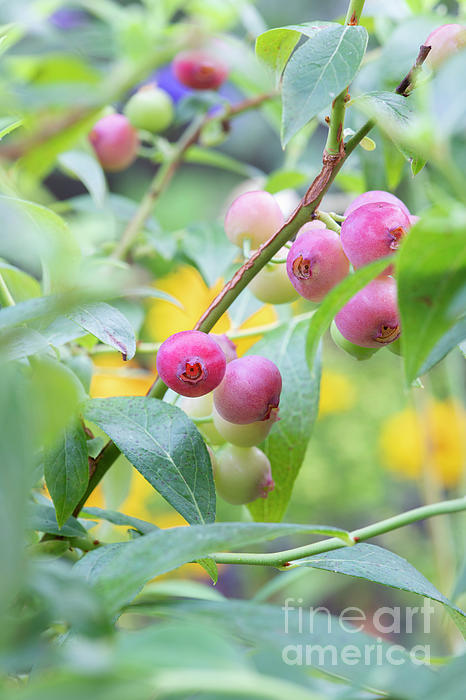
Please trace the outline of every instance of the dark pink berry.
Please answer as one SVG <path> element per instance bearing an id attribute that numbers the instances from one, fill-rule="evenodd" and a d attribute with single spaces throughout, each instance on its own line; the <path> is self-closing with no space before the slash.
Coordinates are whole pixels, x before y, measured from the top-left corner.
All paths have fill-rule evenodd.
<path id="1" fill-rule="evenodd" d="M 226 361 L 224 353 L 217 343 L 208 335 L 199 331 L 182 331 L 171 336 L 162 344 L 157 354 L 156 364 L 158 373 L 166 385 L 181 395 L 191 397 L 197 397 L 205 395 L 217 387 L 223 379 L 225 373 Z"/>
<path id="2" fill-rule="evenodd" d="M 352 203 L 345 209 L 345 216 L 347 216 L 359 207 L 363 205 L 379 202 L 384 202 L 397 205 L 399 207 L 404 211 L 407 216 L 409 216 L 410 212 L 404 203 L 397 197 L 391 193 L 385 191 L 376 190 L 365 192 L 354 199 Z"/>
<path id="3" fill-rule="evenodd" d="M 198 90 L 214 90 L 221 86 L 228 76 L 228 68 L 222 60 L 215 54 L 204 50 L 190 50 L 179 53 L 174 59 L 172 65 L 175 77 L 185 86 Z"/>
<path id="4" fill-rule="evenodd" d="M 322 300 L 328 292 L 348 274 L 349 268 L 349 262 L 343 250 L 338 234 L 325 228 L 315 227 L 313 221 L 302 227 L 287 256 L 287 271 L 289 279 L 298 293 L 305 298 L 317 302 Z"/>
<path id="5" fill-rule="evenodd" d="M 214 390 L 214 405 L 221 417 L 232 423 L 246 424 L 269 419 L 272 415 L 278 420 L 278 409 L 282 385 L 282 381 L 280 372 L 274 363 L 266 358 L 256 355 L 249 355 L 232 361 L 227 365 L 224 378 L 220 385 Z"/>
<path id="6" fill-rule="evenodd" d="M 356 269 L 361 267 L 376 259 L 389 255 L 398 249 L 402 239 L 410 227 L 410 217 L 404 213 L 399 206 L 385 202 L 379 202 L 363 205 L 352 212 L 343 222 L 341 230 L 341 241 L 345 254 Z M 388 267 L 386 273 L 391 272 Z"/>
<path id="7" fill-rule="evenodd" d="M 355 295 L 338 313 L 335 318 L 336 325 L 341 334 L 349 341 L 356 345 L 368 348 L 377 348 L 395 341 L 400 335 L 400 321 L 397 303 L 397 292 L 395 279 L 389 277 L 375 279 Z"/>
<path id="8" fill-rule="evenodd" d="M 425 64 L 433 69 L 437 68 L 439 65 L 452 55 L 462 49 L 466 44 L 466 27 L 459 24 L 447 24 L 439 27 L 432 31 L 424 42 L 424 46 L 429 46 L 430 50 L 425 60 Z"/>
<path id="9" fill-rule="evenodd" d="M 129 166 L 136 158 L 139 145 L 138 133 L 133 127 L 125 115 L 114 113 L 103 117 L 95 124 L 89 135 L 89 139 L 95 151 L 97 157 L 102 166 L 106 171 L 115 172 L 123 170 Z"/>

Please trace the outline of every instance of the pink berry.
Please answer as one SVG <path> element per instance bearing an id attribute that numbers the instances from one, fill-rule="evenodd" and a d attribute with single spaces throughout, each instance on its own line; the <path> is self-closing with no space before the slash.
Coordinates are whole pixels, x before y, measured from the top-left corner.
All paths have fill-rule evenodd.
<path id="1" fill-rule="evenodd" d="M 265 499 L 275 486 L 272 476 L 270 460 L 258 447 L 239 447 L 229 444 L 218 453 L 216 462 L 213 462 L 214 477 L 217 493 L 226 501 L 235 505 L 243 505 L 251 502 L 260 497 Z"/>
<path id="2" fill-rule="evenodd" d="M 459 24 L 447 24 L 437 28 L 431 32 L 424 42 L 424 46 L 430 46 L 430 50 L 426 58 L 424 63 L 432 69 L 436 68 L 449 57 L 463 48 L 466 44 L 466 27 Z"/>
<path id="3" fill-rule="evenodd" d="M 416 215 L 411 215 L 409 216 L 410 226 L 411 226 L 415 225 L 419 220 L 420 222 L 420 217 Z"/>
<path id="4" fill-rule="evenodd" d="M 237 348 L 235 343 L 225 334 L 215 334 L 211 333 L 210 335 L 217 343 L 224 352 L 227 363 L 237 358 Z"/>
<path id="5" fill-rule="evenodd" d="M 409 217 L 410 212 L 404 203 L 397 197 L 390 192 L 375 190 L 373 191 L 368 191 L 356 197 L 350 205 L 345 209 L 345 216 L 347 216 L 362 205 L 379 202 L 385 202 L 399 206 Z"/>
<path id="6" fill-rule="evenodd" d="M 385 202 L 377 202 L 363 205 L 350 213 L 343 223 L 341 230 L 341 241 L 345 254 L 356 269 L 361 267 L 379 258 L 384 257 L 394 252 L 399 248 L 401 240 L 410 227 L 409 217 L 399 206 Z M 387 268 L 386 273 L 390 272 L 390 268 Z"/>
<path id="7" fill-rule="evenodd" d="M 284 218 L 281 210 L 273 195 L 265 191 L 249 191 L 236 198 L 229 208 L 225 217 L 224 227 L 227 237 L 236 245 L 241 246 L 244 239 L 250 239 L 252 249 L 256 249 L 283 226 Z"/>
<path id="8" fill-rule="evenodd" d="M 281 373 L 273 362 L 264 357 L 256 355 L 249 355 L 232 361 L 226 367 L 224 379 L 214 392 L 214 407 L 223 419 L 232 423 L 245 424 L 268 420 L 272 416 L 278 418 L 277 413 L 282 385 Z"/>
<path id="9" fill-rule="evenodd" d="M 298 293 L 305 298 L 316 302 L 321 301 L 329 291 L 347 275 L 349 270 L 349 263 L 344 253 L 338 234 L 325 228 L 317 228 L 310 225 L 315 222 L 311 222 L 301 228 L 297 238 L 289 250 L 287 261 L 287 271 L 289 279 Z"/>
<path id="10" fill-rule="evenodd" d="M 157 354 L 156 364 L 158 373 L 167 386 L 183 396 L 198 397 L 207 394 L 219 385 L 225 373 L 226 362 L 224 353 L 216 342 L 208 335 L 199 331 L 182 331 L 171 336 L 162 344 Z"/>
<path id="11" fill-rule="evenodd" d="M 400 335 L 400 322 L 397 301 L 397 292 L 395 280 L 389 277 L 375 279 L 355 295 L 338 313 L 335 318 L 336 325 L 341 334 L 351 343 L 368 348 L 377 348 L 395 341 Z"/>
<path id="12" fill-rule="evenodd" d="M 129 166 L 136 158 L 139 145 L 138 133 L 133 127 L 125 115 L 114 113 L 103 117 L 95 124 L 89 135 L 89 139 L 96 153 L 98 159 L 102 166 L 106 171 L 115 172 L 123 170 Z"/>
<path id="13" fill-rule="evenodd" d="M 204 50 L 190 50 L 179 53 L 174 59 L 172 64 L 174 76 L 185 86 L 198 90 L 215 90 L 225 81 L 228 75 L 228 68 L 222 60 L 215 54 Z"/>

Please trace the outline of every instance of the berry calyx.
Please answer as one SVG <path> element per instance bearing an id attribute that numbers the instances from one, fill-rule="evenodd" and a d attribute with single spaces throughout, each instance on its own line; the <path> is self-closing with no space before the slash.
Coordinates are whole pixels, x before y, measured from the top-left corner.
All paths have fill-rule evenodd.
<path id="1" fill-rule="evenodd" d="M 310 226 L 315 222 L 311 222 L 301 228 L 297 238 L 289 250 L 286 264 L 288 276 L 293 286 L 300 295 L 309 300 L 317 302 L 322 300 L 328 292 L 349 273 L 349 262 L 343 250 L 338 234 L 325 228 Z"/>
<path id="2" fill-rule="evenodd" d="M 196 397 L 205 395 L 218 386 L 222 380 L 225 373 L 226 362 L 225 355 L 217 343 L 208 335 L 199 331 L 182 331 L 171 336 L 162 344 L 157 354 L 156 364 L 158 373 L 166 385 L 183 396 Z"/>
<path id="3" fill-rule="evenodd" d="M 437 28 L 432 31 L 424 42 L 424 46 L 429 46 L 430 50 L 423 64 L 428 66 L 432 69 L 439 67 L 446 59 L 466 46 L 466 27 L 459 24 L 446 24 Z"/>
<path id="4" fill-rule="evenodd" d="M 222 418 L 232 423 L 243 424 L 253 423 L 258 421 L 277 420 L 282 381 L 280 372 L 274 363 L 266 358 L 258 355 L 248 355 L 232 361 L 226 367 L 224 379 L 214 392 L 214 402 L 215 408 Z"/>
<path id="5" fill-rule="evenodd" d="M 396 341 L 400 335 L 401 328 L 397 302 L 397 293 L 395 280 L 389 276 L 374 280 L 356 294 L 338 313 L 335 318 L 336 325 L 341 334 L 352 343 L 367 348 L 377 348 Z"/>
<path id="6" fill-rule="evenodd" d="M 279 264 L 269 263 L 262 268 L 249 284 L 249 288 L 251 292 L 256 298 L 265 303 L 274 304 L 279 304 L 288 303 L 294 301 L 298 298 L 298 294 L 291 283 L 286 270 L 286 264 L 277 263 Z M 286 259 L 288 252 L 288 248 L 282 248 L 275 256 L 276 259 Z"/>
<path id="7" fill-rule="evenodd" d="M 274 414 L 267 420 L 260 421 L 246 424 L 238 424 L 227 421 L 213 408 L 213 423 L 217 432 L 221 435 L 224 440 L 234 445 L 242 447 L 250 447 L 258 445 L 265 440 L 276 420 Z"/>
<path id="8" fill-rule="evenodd" d="M 344 212 L 345 217 L 346 217 L 358 208 L 364 205 L 380 202 L 385 202 L 391 204 L 396 205 L 408 216 L 411 214 L 405 204 L 396 196 L 389 192 L 378 190 L 371 190 L 363 193 L 354 199 Z"/>
<path id="9" fill-rule="evenodd" d="M 216 55 L 208 51 L 202 50 L 191 50 L 180 52 L 174 59 L 172 65 L 174 75 L 185 86 L 198 90 L 215 90 L 223 84 L 228 75 L 228 68 L 224 62 Z"/>
<path id="10" fill-rule="evenodd" d="M 273 196 L 269 192 L 257 190 L 244 193 L 235 199 L 227 211 L 224 223 L 225 233 L 232 243 L 241 247 L 244 240 L 249 238 L 252 248 L 257 248 L 282 227 L 284 222 L 282 211 Z"/>
<path id="11" fill-rule="evenodd" d="M 356 269 L 361 267 L 376 259 L 387 256 L 398 249 L 402 239 L 410 227 L 409 217 L 403 212 L 399 206 L 385 202 L 378 202 L 363 205 L 352 211 L 342 224 L 341 233 L 341 241 L 345 254 Z M 389 274 L 391 266 L 384 273 Z"/>
<path id="12" fill-rule="evenodd" d="M 225 501 L 235 505 L 244 505 L 253 501 L 260 497 L 265 499 L 275 486 L 272 476 L 270 461 L 264 453 L 257 447 L 240 447 L 229 445 L 222 449 L 217 455 L 216 464 L 213 464 L 215 485 L 218 493 Z"/>
<path id="13" fill-rule="evenodd" d="M 172 123 L 174 116 L 174 110 L 172 100 L 168 93 L 153 84 L 149 84 L 139 89 L 127 102 L 124 109 L 125 114 L 133 126 L 138 129 L 142 129 L 154 133 L 163 131 Z"/>
<path id="14" fill-rule="evenodd" d="M 89 140 L 94 149 L 97 157 L 102 166 L 106 171 L 115 172 L 126 169 L 136 158 L 139 145 L 139 140 L 137 132 L 131 124 L 125 115 L 114 113 L 102 117 L 94 126 L 89 135 Z"/>

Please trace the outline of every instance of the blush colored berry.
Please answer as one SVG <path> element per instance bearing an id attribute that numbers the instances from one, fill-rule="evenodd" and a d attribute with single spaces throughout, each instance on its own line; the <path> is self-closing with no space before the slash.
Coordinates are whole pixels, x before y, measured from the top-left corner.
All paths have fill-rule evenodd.
<path id="1" fill-rule="evenodd" d="M 179 404 L 183 411 L 196 422 L 196 418 L 206 419 L 210 417 L 212 420 L 205 422 L 201 422 L 196 426 L 203 436 L 213 445 L 222 445 L 226 440 L 219 432 L 213 422 L 213 395 L 211 391 L 210 393 L 197 397 L 183 397 Z"/>
<path id="2" fill-rule="evenodd" d="M 424 46 L 430 46 L 430 50 L 423 64 L 428 66 L 432 69 L 436 68 L 448 58 L 466 46 L 466 27 L 459 24 L 447 24 L 437 28 L 431 32 L 424 42 Z"/>
<path id="3" fill-rule="evenodd" d="M 360 361 L 366 360 L 376 353 L 379 348 L 374 348 L 362 347 L 351 342 L 344 337 L 337 327 L 335 321 L 332 321 L 330 329 L 330 333 L 333 340 L 337 346 L 356 359 Z"/>
<path id="4" fill-rule="evenodd" d="M 262 268 L 249 284 L 249 289 L 256 298 L 265 303 L 274 304 L 281 304 L 295 301 L 298 297 L 297 293 L 291 283 L 287 273 L 286 264 L 282 263 L 269 263 Z M 282 248 L 274 257 L 277 259 L 286 259 L 288 252 L 288 248 Z"/>
<path id="5" fill-rule="evenodd" d="M 114 113 L 103 117 L 95 124 L 89 135 L 89 139 L 95 151 L 97 157 L 102 166 L 106 171 L 115 172 L 123 170 L 129 166 L 136 158 L 139 145 L 139 140 L 137 132 L 131 124 L 125 115 Z"/>
<path id="6" fill-rule="evenodd" d="M 230 362 L 226 367 L 224 379 L 214 392 L 214 402 L 215 408 L 222 418 L 232 423 L 245 424 L 268 420 L 273 416 L 276 420 L 282 385 L 282 381 L 280 372 L 274 363 L 265 357 L 254 355 L 249 355 Z"/>
<path id="7" fill-rule="evenodd" d="M 299 234 L 289 251 L 286 264 L 288 276 L 293 286 L 300 295 L 309 300 L 317 302 L 322 300 L 328 292 L 349 273 L 349 264 L 342 247 L 338 234 L 325 228 L 319 228 L 305 224 L 300 230 Z"/>
<path id="8" fill-rule="evenodd" d="M 226 362 L 224 353 L 216 342 L 208 335 L 199 331 L 182 331 L 171 336 L 162 344 L 157 354 L 156 364 L 159 375 L 167 386 L 183 396 L 198 397 L 207 394 L 219 385 L 225 373 Z"/>
<path id="9" fill-rule="evenodd" d="M 243 505 L 251 502 L 260 497 L 265 499 L 275 486 L 272 476 L 270 461 L 264 453 L 256 447 L 247 448 L 230 445 L 224 448 L 218 453 L 216 464 L 213 464 L 216 489 L 219 495 L 226 501 L 235 505 Z"/>
<path id="10" fill-rule="evenodd" d="M 376 259 L 386 256 L 396 251 L 399 247 L 402 239 L 410 227 L 409 217 L 396 205 L 385 202 L 378 202 L 363 205 L 350 213 L 343 223 L 341 230 L 341 241 L 345 254 L 356 269 L 361 267 Z M 388 267 L 386 272 L 391 271 Z"/>
<path id="11" fill-rule="evenodd" d="M 352 203 L 345 209 L 345 216 L 347 216 L 359 207 L 363 205 L 379 202 L 384 202 L 396 205 L 401 208 L 408 217 L 410 212 L 404 203 L 397 197 L 391 193 L 385 191 L 375 190 L 365 192 L 354 199 Z"/>
<path id="12" fill-rule="evenodd" d="M 163 90 L 153 84 L 149 84 L 139 89 L 127 102 L 124 109 L 125 114 L 133 126 L 138 129 L 142 129 L 154 133 L 163 131 L 172 123 L 174 116 L 174 109 L 171 97 Z"/>
<path id="13" fill-rule="evenodd" d="M 305 226 L 301 227 L 298 232 L 296 236 L 296 238 L 303 234 L 303 233 L 307 233 L 312 230 L 315 229 L 326 229 L 326 224 L 318 219 L 315 219 L 311 221 L 306 223 Z"/>
<path id="14" fill-rule="evenodd" d="M 242 424 L 232 423 L 226 420 L 213 408 L 213 423 L 218 433 L 228 442 L 234 445 L 242 447 L 249 447 L 258 445 L 265 440 L 276 420 L 275 415 L 272 415 L 269 419 L 252 423 Z"/>
<path id="15" fill-rule="evenodd" d="M 216 55 L 208 51 L 202 50 L 190 50 L 179 53 L 174 59 L 172 65 L 174 75 L 185 86 L 198 90 L 215 90 L 223 84 L 228 75 L 228 68 L 224 62 Z"/>
<path id="16" fill-rule="evenodd" d="M 226 361 L 228 363 L 237 358 L 237 348 L 235 343 L 225 334 L 215 334 L 211 333 L 210 335 L 217 343 L 223 351 L 225 355 Z"/>
<path id="17" fill-rule="evenodd" d="M 411 226 L 415 225 L 419 220 L 420 222 L 420 217 L 416 215 L 411 215 L 409 216 L 410 226 Z"/>
<path id="18" fill-rule="evenodd" d="M 282 227 L 284 222 L 284 218 L 281 210 L 273 195 L 265 191 L 249 191 L 236 198 L 229 208 L 225 217 L 224 227 L 227 236 L 234 245 L 241 246 L 244 239 L 249 239 L 253 248 L 257 248 Z"/>
<path id="19" fill-rule="evenodd" d="M 395 280 L 389 277 L 375 279 L 355 295 L 338 313 L 335 318 L 336 325 L 341 334 L 353 344 L 367 348 L 378 348 L 393 342 L 400 336 L 400 321 L 397 303 L 397 293 Z"/>

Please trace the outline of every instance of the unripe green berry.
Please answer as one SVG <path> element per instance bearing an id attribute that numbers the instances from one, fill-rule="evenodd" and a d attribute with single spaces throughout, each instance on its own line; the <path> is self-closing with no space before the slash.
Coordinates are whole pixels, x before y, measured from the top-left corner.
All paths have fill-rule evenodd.
<path id="1" fill-rule="evenodd" d="M 174 116 L 174 109 L 172 100 L 169 94 L 155 85 L 151 84 L 143 87 L 129 99 L 124 109 L 125 114 L 133 126 L 138 129 L 142 129 L 153 133 L 157 133 L 165 130 L 172 123 Z"/>
<path id="2" fill-rule="evenodd" d="M 226 501 L 235 505 L 243 505 L 251 502 L 260 497 L 266 498 L 269 492 L 273 490 L 275 485 L 272 478 L 270 462 L 265 454 L 257 447 L 246 448 L 229 445 L 222 449 L 217 456 L 217 463 L 214 467 L 214 476 L 217 492 Z"/>
<path id="3" fill-rule="evenodd" d="M 245 447 L 250 447 L 258 445 L 265 440 L 275 422 L 275 415 L 267 420 L 246 424 L 236 424 L 225 420 L 213 407 L 213 423 L 217 433 L 225 440 L 236 446 Z"/>
<path id="4" fill-rule="evenodd" d="M 199 418 L 206 418 L 213 415 L 213 392 L 197 397 L 183 397 L 179 404 L 183 411 L 190 417 L 194 419 Z M 226 440 L 218 431 L 212 418 L 212 421 L 197 424 L 197 428 L 206 439 L 213 445 L 222 445 Z"/>
<path id="5" fill-rule="evenodd" d="M 353 357 L 360 361 L 369 359 L 373 354 L 377 352 L 379 348 L 374 348 L 362 347 L 348 341 L 341 333 L 338 329 L 334 321 L 333 320 L 330 329 L 331 336 L 336 345 Z"/>
<path id="6" fill-rule="evenodd" d="M 299 296 L 291 283 L 287 273 L 286 264 L 279 264 L 269 263 L 262 268 L 249 284 L 249 289 L 256 298 L 265 303 L 276 304 L 288 303 L 296 300 Z M 283 248 L 274 256 L 278 259 L 282 259 L 286 260 L 288 252 L 287 248 Z"/>

